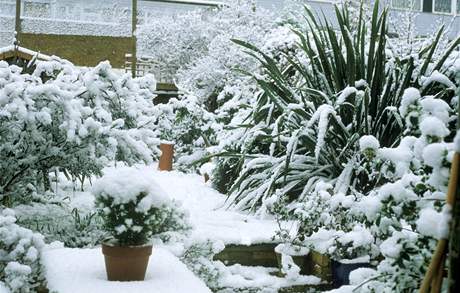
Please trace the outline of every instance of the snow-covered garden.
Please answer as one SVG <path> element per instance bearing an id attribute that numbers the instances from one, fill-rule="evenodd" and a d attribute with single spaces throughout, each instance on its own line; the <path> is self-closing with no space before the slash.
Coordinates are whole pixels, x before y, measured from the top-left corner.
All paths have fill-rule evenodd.
<path id="1" fill-rule="evenodd" d="M 460 148 L 460 138 L 457 134 L 460 87 L 460 35 L 449 40 L 446 26 L 438 26 L 429 37 L 414 35 L 410 29 L 410 12 L 396 27 L 389 11 L 382 5 L 353 4 L 337 5 L 334 19 L 324 18 L 295 0 L 278 14 L 255 6 L 250 0 L 226 7 L 188 12 L 173 21 L 167 17 L 149 20 L 137 28 L 138 50 L 173 69 L 181 95 L 163 104 L 155 102 L 156 79 L 151 74 L 136 78 L 113 69 L 107 60 L 92 68 L 82 68 L 53 55 L 50 61 L 33 61 L 24 68 L 0 60 L 0 293 L 53 292 L 266 292 L 414 292 L 428 280 L 431 292 L 455 292 L 459 285 L 460 207 L 451 200 L 460 194 L 456 187 Z M 159 170 L 158 161 L 166 159 L 159 146 L 174 144 L 173 171 Z"/>

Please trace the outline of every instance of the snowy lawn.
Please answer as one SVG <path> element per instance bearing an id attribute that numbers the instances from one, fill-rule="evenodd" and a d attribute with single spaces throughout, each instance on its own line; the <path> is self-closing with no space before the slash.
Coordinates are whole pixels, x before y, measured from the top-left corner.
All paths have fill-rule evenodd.
<path id="1" fill-rule="evenodd" d="M 166 250 L 159 248 L 154 248 L 150 259 L 145 281 L 141 282 L 119 282 L 107 281 L 103 256 L 100 248 L 89 249 L 53 248 L 49 248 L 44 251 L 43 258 L 49 290 L 61 293 L 80 293 L 84 292 L 91 293 L 103 293 L 107 292 L 114 293 L 118 292 L 129 293 L 153 292 L 164 293 L 174 293 L 183 292 L 206 293 L 211 292 L 203 282 L 190 271 L 187 268 L 179 259 Z"/>

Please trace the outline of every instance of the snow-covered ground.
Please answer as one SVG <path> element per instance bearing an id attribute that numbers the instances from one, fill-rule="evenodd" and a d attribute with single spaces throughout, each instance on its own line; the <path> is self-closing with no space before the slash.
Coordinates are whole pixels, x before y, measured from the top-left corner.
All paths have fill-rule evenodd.
<path id="1" fill-rule="evenodd" d="M 272 219 L 265 220 L 233 210 L 226 210 L 224 206 L 227 197 L 214 190 L 207 184 L 205 184 L 202 176 L 190 174 L 185 174 L 177 171 L 167 172 L 162 172 L 156 171 L 156 165 L 151 168 L 158 183 L 168 194 L 172 198 L 183 203 L 183 208 L 189 212 L 191 224 L 193 228 L 191 237 L 194 241 L 201 242 L 210 239 L 222 240 L 225 244 L 238 244 L 249 245 L 257 243 L 264 243 L 273 242 L 272 238 L 275 234 L 278 227 L 276 222 Z"/>
<path id="2" fill-rule="evenodd" d="M 47 277 L 50 281 L 50 289 L 62 289 L 57 292 L 77 292 L 72 290 L 74 283 L 89 283 L 83 287 L 76 287 L 82 292 L 97 292 L 88 290 L 94 288 L 101 288 L 100 292 L 148 292 L 149 288 L 157 288 L 154 278 L 149 280 L 149 276 L 162 276 L 165 272 L 169 272 L 169 264 L 158 265 L 157 257 L 163 262 L 171 261 L 171 265 L 175 266 L 179 260 L 165 252 L 167 251 L 180 257 L 188 246 L 209 242 L 219 244 L 220 249 L 229 244 L 238 244 L 247 245 L 274 242 L 273 237 L 279 228 L 277 222 L 273 219 L 262 219 L 256 216 L 225 208 L 226 196 L 218 192 L 205 182 L 202 176 L 194 174 L 187 174 L 177 171 L 166 172 L 157 170 L 157 164 L 147 166 L 138 166 L 141 171 L 140 176 L 154 180 L 166 194 L 170 198 L 180 203 L 183 210 L 187 211 L 192 230 L 183 242 L 174 242 L 166 244 L 154 243 L 155 249 L 161 253 L 152 255 L 147 282 L 118 288 L 126 288 L 126 291 L 115 291 L 114 286 L 111 282 L 105 281 L 105 272 L 103 268 L 103 256 L 99 249 L 50 249 L 45 254 L 45 263 L 47 267 Z M 264 288 L 270 292 L 277 292 L 279 288 L 296 285 L 319 284 L 322 280 L 313 276 L 300 276 L 292 279 L 276 276 L 277 268 L 251 267 L 239 265 L 225 266 L 222 262 L 217 261 L 212 264 L 219 273 L 219 287 L 227 288 L 227 293 L 237 289 L 248 288 Z M 94 198 L 88 185 L 85 192 L 75 192 L 69 206 L 83 210 L 94 210 Z M 176 288 L 175 291 L 164 289 L 156 292 L 202 292 L 197 290 L 185 291 Z M 105 174 L 115 171 L 113 167 L 104 169 Z M 71 265 L 72 261 L 78 264 L 76 268 Z M 71 279 L 73 275 L 77 275 L 75 282 Z M 86 266 L 94 264 L 88 271 Z"/>
<path id="3" fill-rule="evenodd" d="M 107 281 L 104 263 L 104 259 L 100 248 L 90 249 L 49 248 L 44 251 L 43 260 L 46 271 L 46 276 L 48 283 L 48 289 L 53 292 L 66 293 L 80 293 L 84 292 L 89 293 L 138 293 L 145 292 L 172 293 L 184 292 L 205 293 L 211 292 L 203 282 L 190 271 L 187 268 L 180 260 L 165 249 L 155 248 L 150 259 L 145 281 L 141 282 L 119 282 Z"/>

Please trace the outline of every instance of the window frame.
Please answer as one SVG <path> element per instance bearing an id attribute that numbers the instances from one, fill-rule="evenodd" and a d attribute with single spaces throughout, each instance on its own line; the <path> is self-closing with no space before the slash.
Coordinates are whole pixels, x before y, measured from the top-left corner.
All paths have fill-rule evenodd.
<path id="1" fill-rule="evenodd" d="M 450 10 L 451 8 L 450 12 L 444 12 L 436 11 L 435 8 L 435 2 L 440 0 L 432 0 L 432 13 L 435 14 L 444 15 L 448 15 L 459 16 L 460 14 L 460 12 L 457 12 L 457 1 L 459 0 L 451 0 L 451 5 Z"/>
<path id="2" fill-rule="evenodd" d="M 388 0 L 389 4 L 389 5 L 393 10 L 408 11 L 419 12 L 423 12 L 423 2 L 425 1 L 421 0 L 413 0 L 414 4 L 417 1 L 418 1 L 420 6 L 419 7 L 418 9 L 409 8 L 397 7 L 393 6 L 393 0 Z"/>

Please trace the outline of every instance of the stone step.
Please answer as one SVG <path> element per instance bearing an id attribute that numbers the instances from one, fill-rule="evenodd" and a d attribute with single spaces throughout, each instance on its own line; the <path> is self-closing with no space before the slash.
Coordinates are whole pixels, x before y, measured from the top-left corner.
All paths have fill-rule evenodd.
<path id="1" fill-rule="evenodd" d="M 278 266 L 276 255 L 274 249 L 277 244 L 275 243 L 262 243 L 264 244 L 242 245 L 227 245 L 223 251 L 219 253 L 214 256 L 214 260 L 219 260 L 227 265 L 240 264 L 246 266 L 255 266 L 274 267 Z"/>

